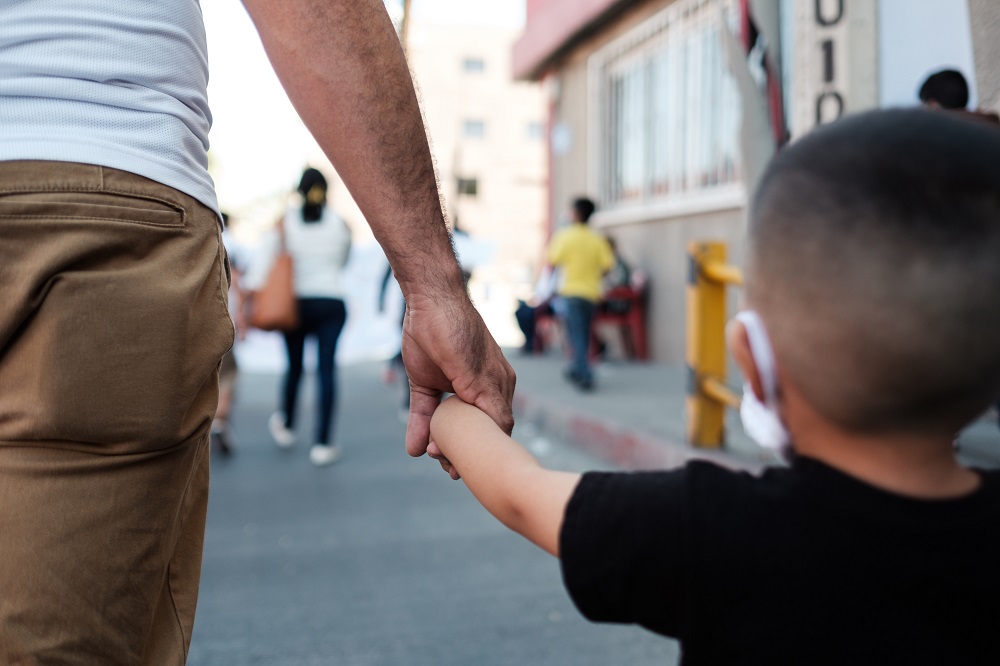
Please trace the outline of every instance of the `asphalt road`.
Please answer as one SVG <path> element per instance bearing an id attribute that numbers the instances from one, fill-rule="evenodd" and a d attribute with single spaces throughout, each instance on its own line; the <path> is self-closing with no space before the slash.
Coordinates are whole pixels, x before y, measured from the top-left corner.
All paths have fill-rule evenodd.
<path id="1" fill-rule="evenodd" d="M 243 374 L 239 382 L 240 398 L 234 418 L 238 449 L 230 459 L 213 456 L 212 486 L 200 600 L 189 660 L 192 666 L 238 664 L 313 665 L 559 665 L 588 666 L 676 664 L 677 644 L 637 628 L 590 624 L 579 615 L 563 589 L 557 561 L 504 528 L 480 508 L 462 484 L 450 481 L 432 460 L 408 458 L 402 444 L 404 428 L 398 417 L 398 394 L 378 381 L 380 367 L 371 364 L 342 368 L 338 439 L 346 455 L 333 467 L 316 469 L 308 461 L 309 440 L 303 436 L 290 452 L 276 449 L 265 428 L 277 393 L 276 376 Z M 524 430 L 514 433 L 550 467 L 571 470 L 603 468 L 604 464 Z M 303 396 L 301 424 L 311 424 L 312 391 Z"/>

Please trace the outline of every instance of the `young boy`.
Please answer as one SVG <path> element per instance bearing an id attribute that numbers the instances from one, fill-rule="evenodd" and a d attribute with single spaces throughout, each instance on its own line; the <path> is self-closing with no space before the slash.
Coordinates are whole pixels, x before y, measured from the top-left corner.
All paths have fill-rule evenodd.
<path id="1" fill-rule="evenodd" d="M 607 239 L 590 228 L 589 221 L 596 209 L 594 202 L 586 198 L 576 198 L 570 208 L 572 223 L 554 234 L 548 249 L 548 260 L 551 266 L 560 271 L 562 281 L 557 291 L 564 304 L 567 334 L 572 350 L 572 360 L 565 372 L 566 379 L 584 391 L 592 390 L 594 385 L 594 375 L 589 359 L 591 336 L 591 326 L 596 305 L 602 294 L 602 278 L 614 265 L 615 258 Z"/>
<path id="2" fill-rule="evenodd" d="M 565 584 L 580 611 L 591 620 L 636 623 L 681 641 L 684 664 L 935 665 L 1000 664 L 1000 473 L 966 469 L 953 457 L 952 438 L 1000 394 L 1000 132 L 985 125 L 927 110 L 868 112 L 818 130 L 782 151 L 772 162 L 753 201 L 750 222 L 746 313 L 730 326 L 728 340 L 760 419 L 772 418 L 777 440 L 789 441 L 790 467 L 769 469 L 758 477 L 699 461 L 664 472 L 575 474 L 547 471 L 476 409 L 451 398 L 433 416 L 431 453 L 454 478 L 463 477 L 476 498 L 506 525 L 560 558 Z"/>

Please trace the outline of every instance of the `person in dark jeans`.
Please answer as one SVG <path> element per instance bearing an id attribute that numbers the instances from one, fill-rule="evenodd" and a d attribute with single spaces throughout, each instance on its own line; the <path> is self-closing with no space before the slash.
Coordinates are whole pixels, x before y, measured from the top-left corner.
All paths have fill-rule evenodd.
<path id="1" fill-rule="evenodd" d="M 310 448 L 310 459 L 314 465 L 321 466 L 335 462 L 340 456 L 340 449 L 333 441 L 336 407 L 336 346 L 346 320 L 346 309 L 341 286 L 341 273 L 350 250 L 350 232 L 343 220 L 327 208 L 327 180 L 318 170 L 310 168 L 303 173 L 298 190 L 302 202 L 300 207 L 289 209 L 271 240 L 272 254 L 276 255 L 283 233 L 285 245 L 294 262 L 294 286 L 298 304 L 299 324 L 296 329 L 284 332 L 288 358 L 288 370 L 281 388 L 279 410 L 272 415 L 267 425 L 278 447 L 289 448 L 296 442 L 294 433 L 298 392 L 303 372 L 304 341 L 310 336 L 317 337 L 319 350 L 318 375 L 319 385 L 314 445 Z M 247 279 L 252 284 L 262 282 L 272 263 L 265 261 L 250 267 L 257 271 Z"/>
<path id="2" fill-rule="evenodd" d="M 593 373 L 589 362 L 590 332 L 595 306 L 601 295 L 601 279 L 614 265 L 614 255 L 606 238 L 590 229 L 587 223 L 597 207 L 590 199 L 578 198 L 571 204 L 572 224 L 556 232 L 549 246 L 548 259 L 550 264 L 561 271 L 562 281 L 557 293 L 564 301 L 567 334 L 573 354 L 572 361 L 565 373 L 566 379 L 582 390 L 592 390 L 594 383 Z"/>
<path id="3" fill-rule="evenodd" d="M 571 364 L 565 373 L 569 380 L 585 390 L 591 389 L 593 385 L 593 372 L 590 366 L 589 355 L 591 325 L 596 305 L 594 301 L 581 297 L 564 297 L 567 334 L 573 355 Z"/>
<path id="4" fill-rule="evenodd" d="M 346 307 L 344 301 L 338 298 L 298 298 L 300 325 L 298 329 L 284 333 L 288 360 L 288 369 L 282 387 L 282 413 L 286 415 L 286 428 L 292 428 L 304 366 L 303 362 L 306 337 L 312 335 L 316 337 L 318 345 L 317 373 L 319 384 L 319 391 L 316 415 L 315 442 L 326 445 L 330 442 L 337 395 L 337 381 L 335 357 L 338 341 L 346 320 Z"/>

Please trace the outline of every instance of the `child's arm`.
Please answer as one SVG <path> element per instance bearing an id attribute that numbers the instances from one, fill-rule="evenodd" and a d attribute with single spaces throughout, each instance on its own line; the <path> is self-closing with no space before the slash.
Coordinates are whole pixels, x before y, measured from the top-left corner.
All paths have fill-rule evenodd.
<path id="1" fill-rule="evenodd" d="M 559 536 L 566 507 L 580 478 L 579 474 L 546 470 L 520 445 L 504 434 L 486 413 L 455 398 L 451 398 L 443 403 L 434 413 L 431 424 L 431 440 L 447 460 L 443 464 L 453 466 L 476 498 L 490 513 L 504 524 L 555 556 L 559 556 Z"/>

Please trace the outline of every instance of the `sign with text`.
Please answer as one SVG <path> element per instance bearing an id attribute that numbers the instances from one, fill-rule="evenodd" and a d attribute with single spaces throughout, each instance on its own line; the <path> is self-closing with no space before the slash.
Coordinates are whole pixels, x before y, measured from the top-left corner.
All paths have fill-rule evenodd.
<path id="1" fill-rule="evenodd" d="M 875 107 L 877 103 L 877 3 L 866 0 L 798 0 L 793 3 L 794 42 L 792 132 L 793 137 L 801 136 L 816 126 L 831 122 L 848 113 Z"/>

